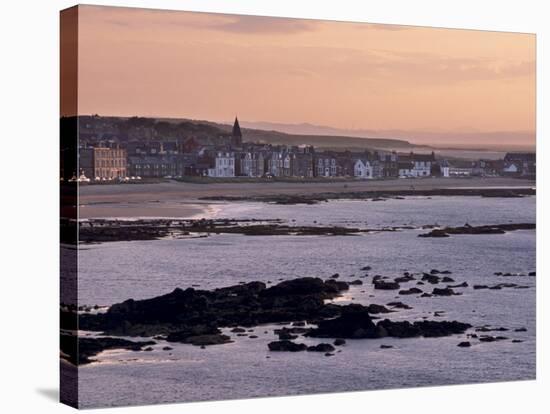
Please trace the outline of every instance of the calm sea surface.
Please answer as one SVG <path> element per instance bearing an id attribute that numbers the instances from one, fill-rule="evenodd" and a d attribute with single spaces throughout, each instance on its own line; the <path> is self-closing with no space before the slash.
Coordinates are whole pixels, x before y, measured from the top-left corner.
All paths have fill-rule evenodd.
<path id="1" fill-rule="evenodd" d="M 233 336 L 234 343 L 201 349 L 190 345 L 171 344 L 173 351 L 163 351 L 161 342 L 150 352 L 112 351 L 99 354 L 99 362 L 80 367 L 80 399 L 84 407 L 188 401 L 405 387 L 531 379 L 535 379 L 535 277 L 495 277 L 494 271 L 527 273 L 535 270 L 535 231 L 518 231 L 500 235 L 462 235 L 442 239 L 417 237 L 423 230 L 417 229 L 392 232 L 378 232 L 357 236 L 264 236 L 218 235 L 202 238 L 108 243 L 81 247 L 79 254 L 79 300 L 81 304 L 109 305 L 129 298 L 143 299 L 193 285 L 208 289 L 256 280 L 275 283 L 279 280 L 305 276 L 327 277 L 338 272 L 342 280 L 354 280 L 365 274 L 359 269 L 368 265 L 372 267 L 371 273 L 395 277 L 406 271 L 450 270 L 456 284 L 466 281 L 471 287 L 455 290 L 463 292 L 461 296 L 423 298 L 397 295 L 395 291 L 375 291 L 367 278 L 363 286 L 353 286 L 339 302 L 376 303 L 381 305 L 398 299 L 414 308 L 389 314 L 393 320 L 457 320 L 477 326 L 486 325 L 509 328 L 510 332 L 490 333 L 524 341 L 514 344 L 510 340 L 491 343 L 472 342 L 472 348 L 458 348 L 456 344 L 466 339 L 466 334 L 444 338 L 351 340 L 333 357 L 309 353 L 269 353 L 267 343 L 276 339 L 271 325 L 254 328 L 255 339 Z M 473 197 L 409 197 L 405 200 L 369 201 L 333 201 L 310 206 L 286 206 L 257 203 L 218 204 L 212 213 L 215 217 L 238 218 L 282 219 L 290 224 L 327 225 L 379 228 L 389 226 L 470 225 L 535 222 L 535 197 L 505 199 Z M 473 290 L 472 284 L 494 284 L 510 282 L 526 285 L 529 289 Z M 300 343 L 315 344 L 324 340 L 299 338 Z M 394 349 L 380 349 L 380 344 L 393 345 Z M 434 311 L 445 311 L 442 317 L 434 317 Z M 526 332 L 513 332 L 520 327 L 528 328 Z M 401 285 L 405 288 L 415 286 L 412 282 Z"/>

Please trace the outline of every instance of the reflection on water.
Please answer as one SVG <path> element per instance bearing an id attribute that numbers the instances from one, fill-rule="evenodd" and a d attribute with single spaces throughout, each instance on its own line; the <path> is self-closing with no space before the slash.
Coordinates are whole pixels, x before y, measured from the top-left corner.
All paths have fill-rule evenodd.
<path id="1" fill-rule="evenodd" d="M 365 275 L 362 266 L 372 266 L 371 274 L 396 276 L 408 271 L 451 270 L 455 285 L 465 281 L 470 285 L 461 296 L 424 298 L 396 295 L 395 291 L 375 291 L 367 277 L 362 286 L 353 286 L 343 301 L 384 304 L 398 299 L 414 308 L 389 314 L 390 319 L 416 320 L 421 318 L 458 320 L 478 326 L 487 324 L 512 329 L 504 335 L 524 342 L 474 343 L 473 348 L 457 348 L 457 343 L 465 339 L 465 334 L 447 338 L 361 340 L 348 342 L 335 357 L 326 357 L 313 353 L 269 353 L 267 343 L 275 338 L 272 326 L 256 327 L 253 334 L 259 338 L 237 337 L 229 332 L 235 343 L 201 349 L 190 345 L 170 344 L 173 350 L 163 351 L 165 343 L 159 342 L 151 352 L 122 351 L 99 355 L 100 363 L 81 367 L 80 397 L 84 406 L 117 405 L 230 398 L 460 383 L 528 379 L 535 377 L 535 277 L 497 278 L 493 272 L 526 272 L 535 270 L 535 231 L 517 231 L 502 235 L 455 236 L 443 239 L 417 238 L 423 230 L 404 230 L 397 232 L 350 236 L 249 236 L 226 234 L 197 239 L 106 243 L 87 247 L 79 252 L 79 303 L 107 305 L 130 298 L 140 299 L 195 285 L 208 289 L 254 280 L 276 283 L 281 279 L 305 276 L 327 277 L 338 272 L 341 280 L 353 280 Z M 406 200 L 370 201 L 334 201 L 311 206 L 285 206 L 250 203 L 225 204 L 215 213 L 216 217 L 245 218 L 282 218 L 290 223 L 382 226 L 439 224 L 450 225 L 531 222 L 535 221 L 535 198 L 501 199 L 470 197 L 413 197 Z M 506 281 L 527 285 L 529 289 L 473 290 L 472 284 L 493 284 Z M 315 344 L 322 340 L 299 338 L 302 343 Z M 393 345 L 394 349 L 380 349 L 381 344 Z M 527 332 L 513 332 L 519 327 L 527 327 Z M 435 311 L 445 311 L 442 317 L 433 316 Z M 429 292 L 432 287 L 419 286 Z M 415 286 L 412 281 L 403 288 Z"/>

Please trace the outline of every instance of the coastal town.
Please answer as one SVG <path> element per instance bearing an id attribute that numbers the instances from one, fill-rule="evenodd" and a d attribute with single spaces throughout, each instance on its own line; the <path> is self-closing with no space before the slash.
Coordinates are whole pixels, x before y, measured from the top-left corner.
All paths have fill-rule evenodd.
<path id="1" fill-rule="evenodd" d="M 141 118 L 130 118 L 125 125 L 133 121 L 132 127 L 116 128 L 99 120 L 99 116 L 81 117 L 79 128 L 79 171 L 66 172 L 65 179 L 87 183 L 123 183 L 151 179 L 183 179 L 196 177 L 229 179 L 233 178 L 286 179 L 300 180 L 322 178 L 378 179 L 444 177 L 493 177 L 500 176 L 534 178 L 536 174 L 536 154 L 532 152 L 509 152 L 501 159 L 449 159 L 436 155 L 434 151 L 421 152 L 378 149 L 352 150 L 340 150 L 321 149 L 311 145 L 282 145 L 244 140 L 239 121 L 235 118 L 231 131 L 227 132 L 211 127 L 205 131 L 204 127 L 196 133 L 174 133 L 175 128 L 162 121 L 136 124 Z M 161 125 L 167 131 L 163 135 Z"/>

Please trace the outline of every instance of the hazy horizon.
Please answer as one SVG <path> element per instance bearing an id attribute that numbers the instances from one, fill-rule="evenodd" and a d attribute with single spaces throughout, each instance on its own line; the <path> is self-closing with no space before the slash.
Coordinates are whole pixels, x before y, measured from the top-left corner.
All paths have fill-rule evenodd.
<path id="1" fill-rule="evenodd" d="M 252 124 L 282 125 L 286 128 L 316 128 L 346 132 L 347 136 L 405 139 L 413 143 L 445 146 L 460 145 L 535 146 L 535 35 L 528 34 L 281 18 L 79 5 L 79 114 L 197 119 L 224 122 L 237 114 L 245 127 Z"/>

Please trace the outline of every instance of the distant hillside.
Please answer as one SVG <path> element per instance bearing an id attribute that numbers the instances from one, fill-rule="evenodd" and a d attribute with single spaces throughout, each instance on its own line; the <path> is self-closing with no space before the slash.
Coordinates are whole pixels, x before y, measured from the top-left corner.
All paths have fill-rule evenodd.
<path id="1" fill-rule="evenodd" d="M 326 149 L 348 149 L 352 150 L 375 149 L 392 149 L 407 150 L 417 146 L 403 139 L 378 138 L 368 138 L 338 135 L 316 134 L 296 134 L 258 128 L 243 127 L 247 122 L 241 122 L 241 129 L 243 133 L 243 140 L 246 142 L 257 142 L 278 145 L 312 145 Z M 216 126 L 226 133 L 231 131 L 232 125 L 212 122 L 208 121 L 191 121 L 203 123 L 210 126 Z"/>
<path id="2" fill-rule="evenodd" d="M 119 117 L 81 116 L 79 122 L 81 138 L 108 139 L 115 136 L 122 141 L 133 140 L 167 140 L 187 137 L 192 135 L 200 137 L 211 137 L 231 132 L 232 125 L 202 120 L 176 119 L 172 118 Z M 319 134 L 292 134 L 271 130 L 266 130 L 254 128 L 242 128 L 244 142 L 257 142 L 278 145 L 312 145 L 325 149 L 348 149 L 353 150 L 376 149 L 386 149 L 407 150 L 418 147 L 405 140 L 401 139 L 375 138 L 363 138 L 348 136 L 338 136 Z"/>
<path id="3" fill-rule="evenodd" d="M 303 145 L 301 144 L 313 145 L 317 147 L 331 149 L 363 149 L 367 148 L 388 149 L 408 149 L 416 146 L 404 140 L 369 138 L 362 138 L 343 136 L 305 135 L 286 134 L 276 131 L 269 131 L 243 128 L 243 137 L 245 141 L 258 142 L 263 142 L 272 144 L 295 145 Z"/>

